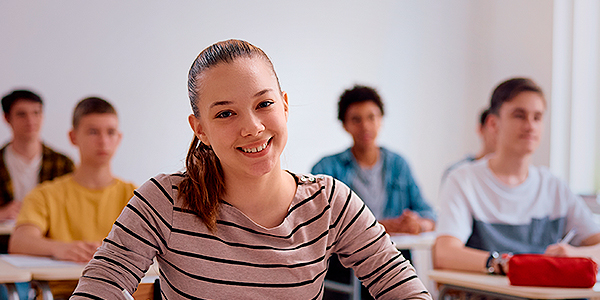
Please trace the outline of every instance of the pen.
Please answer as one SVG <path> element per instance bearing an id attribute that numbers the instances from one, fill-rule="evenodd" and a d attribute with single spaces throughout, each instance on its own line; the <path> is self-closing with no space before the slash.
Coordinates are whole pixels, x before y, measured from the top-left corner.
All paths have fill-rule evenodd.
<path id="1" fill-rule="evenodd" d="M 561 243 L 566 243 L 568 244 L 573 238 L 575 236 L 576 230 L 577 229 L 573 228 L 558 242 Z"/>
<path id="2" fill-rule="evenodd" d="M 125 289 L 124 290 L 123 288 L 122 293 L 124 296 L 126 300 L 135 300 L 129 292 Z"/>

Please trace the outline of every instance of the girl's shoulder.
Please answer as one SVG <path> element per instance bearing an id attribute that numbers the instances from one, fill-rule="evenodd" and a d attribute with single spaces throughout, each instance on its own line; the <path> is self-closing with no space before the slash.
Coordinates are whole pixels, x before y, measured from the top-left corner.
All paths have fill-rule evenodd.
<path id="1" fill-rule="evenodd" d="M 330 203 L 331 203 L 341 196 L 344 198 L 348 196 L 349 188 L 341 181 L 331 176 L 321 174 L 317 175 L 309 174 L 291 174 L 296 178 L 297 186 L 297 196 L 304 198 L 309 198 L 324 197 Z"/>
<path id="2" fill-rule="evenodd" d="M 149 200 L 149 201 L 161 199 L 167 199 L 172 205 L 176 201 L 179 185 L 184 178 L 185 178 L 185 174 L 181 173 L 177 173 L 167 174 L 161 173 L 151 178 L 141 185 L 137 190 L 139 195 Z"/>

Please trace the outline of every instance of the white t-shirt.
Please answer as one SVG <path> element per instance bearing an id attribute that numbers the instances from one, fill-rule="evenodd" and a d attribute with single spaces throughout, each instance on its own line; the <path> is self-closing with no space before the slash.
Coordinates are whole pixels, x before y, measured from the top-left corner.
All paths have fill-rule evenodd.
<path id="1" fill-rule="evenodd" d="M 40 168 L 41 170 L 42 157 L 41 153 L 30 161 L 28 161 L 16 153 L 13 149 L 12 144 L 9 144 L 4 151 L 4 162 L 8 170 L 10 176 L 13 189 L 13 201 L 21 201 L 38 183 Z"/>
<path id="2" fill-rule="evenodd" d="M 456 237 L 470 247 L 482 250 L 519 253 L 543 253 L 548 245 L 555 243 L 559 240 L 572 228 L 576 228 L 576 235 L 571 244 L 578 245 L 586 238 L 600 231 L 600 226 L 594 222 L 593 215 L 580 197 L 573 194 L 565 183 L 550 173 L 547 168 L 530 166 L 527 179 L 521 184 L 515 187 L 510 187 L 498 180 L 488 166 L 489 156 L 471 164 L 466 164 L 450 172 L 440 191 L 440 215 L 437 226 L 438 235 L 448 235 Z"/>

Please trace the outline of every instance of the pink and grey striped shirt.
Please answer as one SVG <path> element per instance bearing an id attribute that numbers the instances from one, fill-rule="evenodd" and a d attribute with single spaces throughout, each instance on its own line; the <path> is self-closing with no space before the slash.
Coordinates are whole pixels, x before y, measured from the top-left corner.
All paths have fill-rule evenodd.
<path id="1" fill-rule="evenodd" d="M 297 190 L 284 221 L 274 228 L 265 228 L 255 223 L 240 211 L 226 202 L 221 202 L 215 235 L 211 233 L 196 215 L 182 208 L 182 202 L 177 196 L 177 188 L 184 174 L 161 175 L 151 179 L 138 189 L 115 223 L 110 233 L 87 266 L 71 299 L 122 299 L 122 288 L 132 293 L 156 256 L 160 267 L 160 286 L 163 299 L 321 299 L 323 295 L 323 284 L 329 257 L 337 252 L 343 265 L 351 268 L 376 299 L 431 299 L 430 295 L 416 275 L 412 266 L 397 250 L 384 230 L 364 204 L 346 185 L 328 176 L 296 175 Z"/>

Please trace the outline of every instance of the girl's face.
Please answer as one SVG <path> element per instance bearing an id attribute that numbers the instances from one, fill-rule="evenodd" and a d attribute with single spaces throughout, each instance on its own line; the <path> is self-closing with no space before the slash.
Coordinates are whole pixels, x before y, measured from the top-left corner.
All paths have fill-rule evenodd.
<path id="1" fill-rule="evenodd" d="M 269 64 L 261 58 L 236 58 L 232 63 L 221 63 L 202 72 L 197 79 L 199 83 L 198 102 L 199 117 L 190 114 L 189 122 L 197 137 L 204 143 L 211 146 L 219 159 L 227 177 L 250 176 L 254 177 L 263 175 L 280 168 L 280 157 L 287 141 L 287 128 L 288 106 L 287 94 L 280 91 L 275 75 Z"/>

